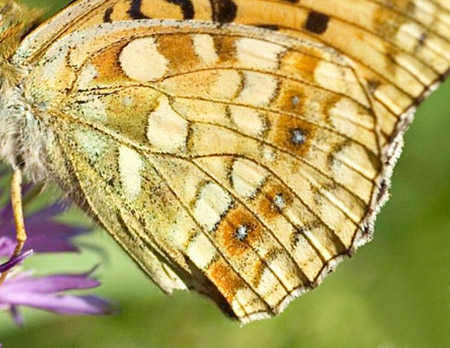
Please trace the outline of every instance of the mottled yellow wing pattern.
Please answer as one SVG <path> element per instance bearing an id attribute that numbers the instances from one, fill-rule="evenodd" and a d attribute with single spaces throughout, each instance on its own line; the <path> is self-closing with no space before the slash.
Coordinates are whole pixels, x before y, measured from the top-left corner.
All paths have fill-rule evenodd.
<path id="1" fill-rule="evenodd" d="M 12 61 L 18 66 L 35 66 L 24 83 L 25 97 L 36 109 L 41 126 L 52 130 L 51 168 L 59 183 L 105 228 L 164 291 L 189 288 L 211 297 L 224 312 L 245 322 L 279 313 L 291 299 L 319 284 L 343 256 L 351 255 L 357 247 L 370 239 L 375 215 L 386 194 L 390 173 L 414 108 L 447 73 L 450 65 L 450 6 L 443 0 L 349 0 L 341 1 L 311 0 L 297 1 L 265 0 L 139 0 L 83 1 L 73 4 L 25 38 Z M 256 28 L 232 25 L 227 22 L 264 27 Z M 152 20 L 156 18 L 184 20 L 179 22 Z M 188 20 L 214 20 L 217 24 Z"/>
<path id="2" fill-rule="evenodd" d="M 47 51 L 30 75 L 25 86 L 27 100 L 45 110 L 41 122 L 54 131 L 54 162 L 59 182 L 81 195 L 85 207 L 119 242 L 165 291 L 187 286 L 212 297 L 224 311 L 244 321 L 279 313 L 290 299 L 308 289 L 315 287 L 341 256 L 350 254 L 367 237 L 373 209 L 380 198 L 380 182 L 383 171 L 377 126 L 367 93 L 349 61 L 332 49 L 258 29 L 190 23 L 136 21 L 100 25 L 66 36 Z"/>
<path id="3" fill-rule="evenodd" d="M 211 20 L 222 23 L 232 22 L 278 30 L 291 35 L 321 42 L 352 58 L 372 100 L 372 107 L 377 116 L 382 133 L 381 144 L 387 147 L 394 139 L 398 132 L 403 132 L 411 120 L 411 112 L 448 72 L 450 65 L 450 6 L 447 0 L 348 0 L 342 1 L 320 0 L 111 0 L 85 0 L 76 3 L 36 32 L 25 46 L 28 58 L 32 59 L 44 52 L 47 46 L 60 36 L 72 31 L 99 23 L 133 19 L 154 18 L 188 20 Z"/>

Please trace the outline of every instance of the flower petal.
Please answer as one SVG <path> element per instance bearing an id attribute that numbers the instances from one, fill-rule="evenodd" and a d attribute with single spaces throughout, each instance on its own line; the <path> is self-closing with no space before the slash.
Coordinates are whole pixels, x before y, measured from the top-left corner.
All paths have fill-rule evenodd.
<path id="1" fill-rule="evenodd" d="M 30 256 L 33 252 L 32 250 L 27 250 L 12 258 L 8 261 L 7 262 L 0 265 L 0 273 L 2 273 L 9 270 L 18 264 L 19 264 L 26 258 Z"/>
<path id="2" fill-rule="evenodd" d="M 14 294 L 23 291 L 43 294 L 55 292 L 59 292 L 69 290 L 75 290 L 95 288 L 100 285 L 100 281 L 88 277 L 89 273 L 84 274 L 64 274 L 36 277 L 27 276 L 23 277 L 13 278 L 5 282 L 0 288 L 0 303 L 6 295 L 9 298 L 14 297 Z"/>
<path id="3" fill-rule="evenodd" d="M 8 303 L 13 306 L 26 306 L 53 312 L 55 313 L 71 315 L 93 315 L 112 314 L 116 312 L 112 304 L 105 300 L 99 297 L 91 295 L 85 296 L 61 295 L 52 295 L 28 292 L 21 292 L 13 296 L 9 296 Z"/>
<path id="4" fill-rule="evenodd" d="M 4 236 L 2 237 L 0 237 L 0 257 L 9 257 L 14 251 L 16 245 L 16 241 L 8 237 Z"/>

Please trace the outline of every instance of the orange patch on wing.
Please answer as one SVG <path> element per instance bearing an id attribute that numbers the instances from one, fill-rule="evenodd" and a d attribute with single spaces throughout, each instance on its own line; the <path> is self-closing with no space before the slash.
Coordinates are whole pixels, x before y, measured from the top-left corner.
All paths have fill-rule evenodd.
<path id="1" fill-rule="evenodd" d="M 245 253 L 250 252 L 252 242 L 262 238 L 262 226 L 249 211 L 239 207 L 230 210 L 224 218 L 223 218 L 216 231 L 216 239 L 222 246 L 227 254 L 233 257 L 242 257 Z M 238 228 L 242 228 L 246 230 L 246 236 L 243 238 L 239 238 L 238 233 Z"/>
<path id="2" fill-rule="evenodd" d="M 244 281 L 236 274 L 230 266 L 225 263 L 223 259 L 219 259 L 211 264 L 207 271 L 208 276 L 227 300 L 231 303 L 235 294 L 239 289 L 244 287 L 245 285 Z"/>
<path id="3" fill-rule="evenodd" d="M 98 75 L 96 79 L 98 85 L 103 85 L 105 84 L 110 85 L 111 83 L 123 81 L 128 79 L 120 65 L 120 61 L 119 57 L 123 48 L 127 45 L 128 42 L 126 42 L 112 47 L 102 52 L 97 55 L 92 59 L 92 63 L 96 68 L 98 72 Z"/>
<path id="4" fill-rule="evenodd" d="M 276 117 L 272 117 L 270 121 L 271 125 L 270 129 L 267 134 L 266 139 L 278 147 L 288 151 L 289 152 L 306 158 L 314 139 L 314 141 L 318 141 L 315 138 L 318 128 L 318 127 L 301 119 L 283 115 L 277 115 Z"/>
<path id="5" fill-rule="evenodd" d="M 200 58 L 195 53 L 191 37 L 192 36 L 185 34 L 179 35 L 167 35 L 159 37 L 157 42 L 158 44 L 158 52 L 169 60 L 169 71 L 173 74 L 194 70 L 201 62 Z"/>

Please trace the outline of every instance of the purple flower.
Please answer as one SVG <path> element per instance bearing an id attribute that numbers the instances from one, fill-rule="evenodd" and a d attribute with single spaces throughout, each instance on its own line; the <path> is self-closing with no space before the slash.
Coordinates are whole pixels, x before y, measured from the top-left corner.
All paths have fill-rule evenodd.
<path id="1" fill-rule="evenodd" d="M 9 309 L 15 321 L 19 325 L 23 324 L 23 320 L 18 310 L 18 306 L 25 306 L 48 311 L 60 314 L 71 315 L 98 315 L 111 314 L 115 312 L 114 307 L 107 301 L 99 297 L 91 295 L 80 296 L 60 294 L 61 292 L 71 290 L 91 289 L 100 285 L 100 282 L 90 277 L 90 272 L 82 274 L 65 274 L 51 275 L 39 277 L 32 276 L 29 272 L 24 272 L 12 277 L 8 277 L 0 287 L 0 308 Z"/>
<path id="2" fill-rule="evenodd" d="M 80 274 L 60 274 L 36 277 L 30 272 L 21 272 L 17 270 L 17 266 L 34 252 L 71 252 L 79 250 L 70 239 L 89 230 L 83 227 L 70 225 L 56 221 L 54 218 L 63 212 L 66 204 L 60 203 L 54 203 L 25 217 L 25 224 L 28 236 L 25 246 L 26 250 L 16 256 L 12 257 L 16 244 L 14 221 L 11 205 L 9 200 L 4 207 L 0 207 L 0 257 L 10 259 L 0 265 L 0 275 L 9 272 L 6 278 L 0 286 L 0 310 L 9 310 L 17 324 L 21 325 L 23 320 L 19 312 L 19 306 L 25 306 L 61 314 L 72 315 L 95 315 L 110 314 L 114 312 L 113 306 L 107 301 L 99 297 L 91 295 L 78 296 L 70 294 L 64 294 L 63 291 L 91 289 L 100 285 L 99 281 L 91 277 L 91 272 Z M 26 185 L 23 191 L 29 193 L 32 185 Z M 6 192 L 0 187 L 0 197 Z M 0 168 L 0 176 L 6 172 Z"/>
<path id="3" fill-rule="evenodd" d="M 35 250 L 33 252 L 73 252 L 78 251 L 78 247 L 74 245 L 71 241 L 74 237 L 87 232 L 89 230 L 83 226 L 69 225 L 55 220 L 65 209 L 68 203 L 58 202 L 50 205 L 29 215 L 25 214 L 25 225 L 27 232 L 28 238 L 25 245 L 26 248 Z M 16 244 L 15 239 L 15 228 L 12 208 L 9 199 L 0 210 L 0 256 L 12 255 Z M 32 185 L 26 185 L 23 191 L 25 196 L 30 190 Z M 0 188 L 0 196 L 4 194 L 2 188 Z"/>
<path id="4" fill-rule="evenodd" d="M 23 252 L 18 255 L 14 257 L 12 257 L 6 262 L 2 264 L 0 264 L 0 274 L 2 273 L 10 270 L 15 266 L 21 263 L 22 261 L 33 253 L 31 249 L 27 251 Z M 0 248 L 0 256 L 1 254 L 1 246 Z"/>

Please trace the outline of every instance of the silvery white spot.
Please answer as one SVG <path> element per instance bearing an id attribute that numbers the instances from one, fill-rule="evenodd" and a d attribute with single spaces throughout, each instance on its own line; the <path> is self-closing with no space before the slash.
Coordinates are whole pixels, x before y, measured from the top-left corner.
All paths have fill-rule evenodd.
<path id="1" fill-rule="evenodd" d="M 274 197 L 273 202 L 274 206 L 280 210 L 284 209 L 284 208 L 286 205 L 286 203 L 282 194 L 278 194 Z"/>
<path id="2" fill-rule="evenodd" d="M 294 106 L 295 107 L 299 105 L 300 98 L 298 96 L 294 96 L 291 98 L 292 106 Z"/>
<path id="3" fill-rule="evenodd" d="M 291 140 L 294 144 L 299 145 L 303 144 L 305 141 L 305 136 L 304 132 L 300 129 L 294 129 L 291 131 L 292 135 Z"/>
<path id="4" fill-rule="evenodd" d="M 245 225 L 241 225 L 236 229 L 235 234 L 236 238 L 240 241 L 242 241 L 247 237 L 248 233 L 248 229 Z"/>

